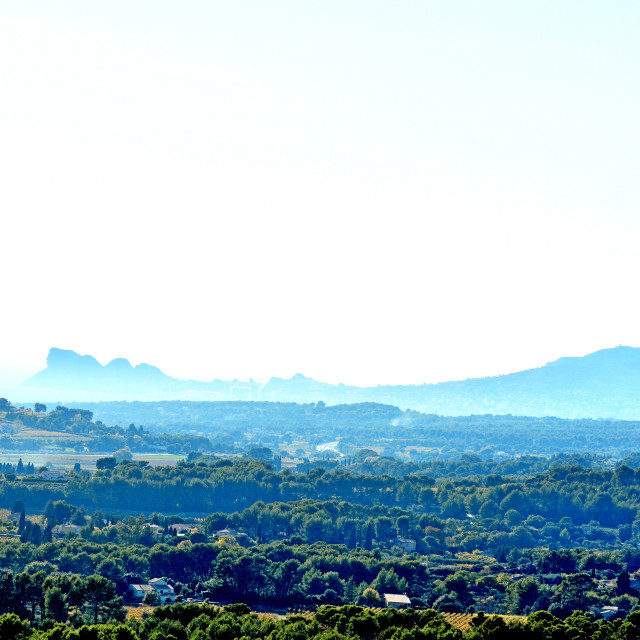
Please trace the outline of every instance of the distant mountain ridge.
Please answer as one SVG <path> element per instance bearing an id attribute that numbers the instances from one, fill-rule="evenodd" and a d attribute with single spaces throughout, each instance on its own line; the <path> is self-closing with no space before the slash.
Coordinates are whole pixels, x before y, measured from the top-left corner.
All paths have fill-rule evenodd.
<path id="1" fill-rule="evenodd" d="M 121 358 L 115 359 L 103 366 L 92 355 L 79 355 L 75 351 L 51 348 L 47 358 L 47 368 L 27 380 L 23 385 L 43 388 L 85 390 L 105 390 L 105 388 L 126 391 L 134 387 L 136 391 L 151 390 L 155 385 L 164 384 L 171 379 L 155 367 L 147 364 L 141 364 L 133 367 L 128 360 Z"/>
<path id="2" fill-rule="evenodd" d="M 360 387 L 319 382 L 298 373 L 290 379 L 273 378 L 266 383 L 215 380 L 210 382 L 177 379 L 166 375 L 156 367 L 147 364 L 131 365 L 127 359 L 118 358 L 103 366 L 95 358 L 60 349 L 50 349 L 46 368 L 23 383 L 26 387 L 64 391 L 69 395 L 75 392 L 94 393 L 98 401 L 101 394 L 109 394 L 109 400 L 118 395 L 127 400 L 187 399 L 194 400 L 254 400 L 305 403 L 323 401 L 329 404 L 374 402 L 443 415 L 502 414 L 577 418 L 595 418 L 640 419 L 640 349 L 622 346 L 602 350 L 580 357 L 564 357 L 540 367 L 506 375 L 421 385 L 388 385 L 373 387 Z"/>

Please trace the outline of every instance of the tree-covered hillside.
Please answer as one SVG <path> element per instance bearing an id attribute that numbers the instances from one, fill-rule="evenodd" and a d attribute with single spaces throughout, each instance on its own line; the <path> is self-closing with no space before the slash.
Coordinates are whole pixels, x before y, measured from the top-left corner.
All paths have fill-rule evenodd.
<path id="1" fill-rule="evenodd" d="M 337 440 L 339 452 L 349 457 L 359 448 L 375 448 L 378 453 L 412 461 L 459 457 L 465 453 L 474 453 L 486 459 L 502 456 L 541 455 L 550 456 L 558 453 L 595 452 L 619 458 L 640 450 L 640 422 L 613 420 L 571 420 L 552 417 L 533 417 L 509 415 L 479 415 L 448 417 L 400 409 L 394 406 L 372 403 L 329 405 L 322 403 L 303 404 L 272 402 L 165 402 L 71 403 L 69 407 L 90 410 L 98 420 L 108 425 L 135 423 L 157 433 L 198 433 L 221 445 L 234 443 L 241 448 L 249 443 L 264 443 L 284 457 L 297 458 L 296 452 L 302 444 L 304 458 L 320 457 L 315 446 Z"/>

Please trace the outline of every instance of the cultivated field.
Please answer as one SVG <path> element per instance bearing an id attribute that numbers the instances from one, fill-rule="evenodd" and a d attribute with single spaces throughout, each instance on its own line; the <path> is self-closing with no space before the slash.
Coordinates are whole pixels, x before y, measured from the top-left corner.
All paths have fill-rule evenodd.
<path id="1" fill-rule="evenodd" d="M 21 451 L 23 452 L 0 453 L 0 461 L 5 462 L 17 463 L 20 458 L 24 463 L 31 462 L 35 467 L 44 466 L 54 469 L 64 470 L 73 468 L 76 463 L 80 464 L 81 468 L 93 470 L 97 459 L 109 454 L 56 453 Z M 140 461 L 147 461 L 152 466 L 172 466 L 186 457 L 181 454 L 152 453 L 148 454 L 133 454 L 133 460 Z"/>
<path id="2" fill-rule="evenodd" d="M 476 614 L 460 613 L 442 613 L 441 615 L 449 624 L 463 632 L 467 632 L 470 628 L 470 622 Z M 501 617 L 506 623 L 514 620 L 519 621 L 524 623 L 527 620 L 525 616 L 492 614 L 488 617 Z"/>

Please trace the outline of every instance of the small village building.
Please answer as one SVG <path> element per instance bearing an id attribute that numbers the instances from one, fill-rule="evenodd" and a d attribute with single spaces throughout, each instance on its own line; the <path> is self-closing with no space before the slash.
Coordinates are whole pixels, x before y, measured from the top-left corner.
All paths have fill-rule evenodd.
<path id="1" fill-rule="evenodd" d="M 597 582 L 597 589 L 603 591 L 613 591 L 616 587 L 616 581 L 609 579 L 599 579 L 595 582 Z"/>
<path id="2" fill-rule="evenodd" d="M 402 609 L 407 608 L 411 606 L 411 602 L 409 598 L 403 594 L 390 594 L 384 593 L 383 596 L 386 607 L 398 609 Z"/>
<path id="3" fill-rule="evenodd" d="M 60 524 L 53 527 L 52 532 L 55 535 L 63 536 L 70 533 L 72 534 L 79 535 L 84 526 L 68 523 Z"/>
<path id="4" fill-rule="evenodd" d="M 147 523 L 144 525 L 149 528 L 154 535 L 161 535 L 164 531 L 163 527 L 160 526 L 160 525 Z"/>
<path id="5" fill-rule="evenodd" d="M 129 586 L 129 591 L 133 598 L 142 600 L 147 593 L 154 591 L 153 587 L 148 584 L 133 584 Z"/>
<path id="6" fill-rule="evenodd" d="M 55 470 L 45 470 L 37 474 L 39 478 L 47 481 L 60 482 L 66 482 L 65 474 L 61 471 Z"/>
<path id="7" fill-rule="evenodd" d="M 50 469 L 45 469 L 44 471 L 40 471 L 36 476 L 39 480 L 45 480 L 48 482 L 66 482 L 67 478 L 63 471 L 54 471 Z"/>
<path id="8" fill-rule="evenodd" d="M 178 523 L 176 524 L 170 525 L 169 530 L 173 530 L 178 537 L 181 537 L 195 533 L 199 530 L 197 527 L 189 524 Z"/>
<path id="9" fill-rule="evenodd" d="M 216 532 L 215 537 L 219 538 L 226 537 L 232 537 L 236 539 L 236 541 L 241 541 L 250 537 L 245 533 L 235 530 L 236 529 L 225 528 Z"/>
<path id="10" fill-rule="evenodd" d="M 169 585 L 163 578 L 156 578 L 149 581 L 149 585 L 160 595 L 161 601 L 162 603 L 171 602 L 175 602 L 175 593 L 173 587 Z"/>
<path id="11" fill-rule="evenodd" d="M 149 593 L 153 592 L 157 593 L 160 598 L 161 603 L 173 603 L 176 599 L 175 593 L 173 587 L 168 584 L 164 578 L 154 578 L 146 584 L 135 584 L 129 585 L 129 594 L 135 599 L 141 600 Z"/>
<path id="12" fill-rule="evenodd" d="M 395 541 L 395 545 L 402 549 L 406 553 L 413 553 L 416 549 L 416 541 L 413 539 L 407 539 L 398 537 Z"/>
<path id="13" fill-rule="evenodd" d="M 604 606 L 599 612 L 600 616 L 607 620 L 617 615 L 619 610 L 617 606 Z"/>

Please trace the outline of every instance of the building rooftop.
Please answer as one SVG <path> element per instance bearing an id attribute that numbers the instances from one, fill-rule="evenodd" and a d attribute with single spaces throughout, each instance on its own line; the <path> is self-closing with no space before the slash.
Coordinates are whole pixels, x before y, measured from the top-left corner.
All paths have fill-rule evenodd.
<path id="1" fill-rule="evenodd" d="M 411 603 L 410 599 L 406 595 L 400 594 L 390 594 L 384 593 L 383 596 L 387 604 L 391 603 L 396 604 L 405 604 L 410 605 Z"/>

